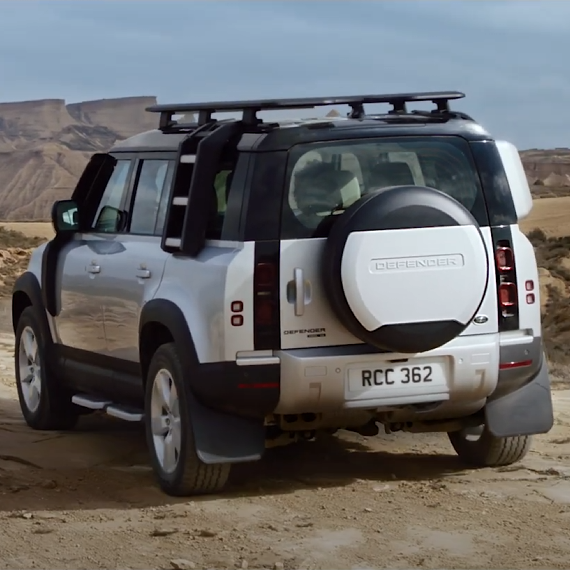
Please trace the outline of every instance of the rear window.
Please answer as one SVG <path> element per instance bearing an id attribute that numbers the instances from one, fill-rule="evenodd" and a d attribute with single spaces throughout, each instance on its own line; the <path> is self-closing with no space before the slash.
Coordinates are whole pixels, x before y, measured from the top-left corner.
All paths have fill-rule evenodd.
<path id="1" fill-rule="evenodd" d="M 448 194 L 464 205 L 481 225 L 489 225 L 483 195 L 478 176 L 467 141 L 457 137 L 438 137 L 410 138 L 406 137 L 342 141 L 297 145 L 290 153 L 282 216 L 282 239 L 326 236 L 333 218 L 367 193 L 385 187 L 401 185 L 417 185 L 435 188 Z"/>

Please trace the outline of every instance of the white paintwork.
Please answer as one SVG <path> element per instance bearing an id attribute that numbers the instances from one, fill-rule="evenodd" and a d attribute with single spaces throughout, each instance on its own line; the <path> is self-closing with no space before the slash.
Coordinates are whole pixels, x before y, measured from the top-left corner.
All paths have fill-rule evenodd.
<path id="1" fill-rule="evenodd" d="M 162 279 L 166 262 L 169 255 L 160 248 L 160 237 L 123 234 L 109 236 L 94 234 L 91 238 L 91 246 L 94 251 L 93 255 L 101 271 L 94 280 L 97 284 L 102 305 L 106 343 L 105 355 L 134 362 L 139 362 L 139 328 L 140 316 L 143 306 L 154 297 Z"/>
<path id="2" fill-rule="evenodd" d="M 163 278 L 154 298 L 170 300 L 180 308 L 189 326 L 199 361 L 203 363 L 227 361 L 235 361 L 238 351 L 254 351 L 253 336 L 253 264 L 255 243 L 251 242 L 242 243 L 218 240 L 206 242 L 206 247 L 194 258 L 177 255 L 168 257 Z M 241 300 L 244 304 L 244 324 L 240 327 L 231 326 L 231 300 Z"/>
<path id="3" fill-rule="evenodd" d="M 541 325 L 540 300 L 540 289 L 538 271 L 535 253 L 534 249 L 531 243 L 517 225 L 512 225 L 511 228 L 517 275 L 517 287 L 519 310 L 519 329 L 530 332 L 533 336 L 538 337 L 542 336 Z M 534 290 L 529 292 L 525 288 L 525 282 L 529 280 L 534 281 Z M 535 302 L 529 305 L 526 300 L 527 293 L 533 293 L 535 298 Z"/>
<path id="4" fill-rule="evenodd" d="M 336 316 L 326 297 L 321 278 L 322 254 L 326 241 L 323 237 L 318 239 L 284 240 L 281 244 L 280 306 L 281 310 L 281 345 L 283 349 L 349 345 L 360 344 L 361 340 L 349 333 Z M 495 283 L 495 273 L 494 264 L 489 265 L 489 281 L 482 304 L 476 314 L 488 318 L 484 323 L 471 322 L 463 332 L 462 336 L 494 333 L 498 331 L 497 293 Z M 295 306 L 287 298 L 287 283 L 293 281 L 295 268 L 302 269 L 306 292 L 303 315 L 295 315 Z M 490 228 L 484 227 L 481 232 L 490 259 L 493 259 L 493 248 Z M 290 332 L 294 331 L 308 331 L 325 328 L 325 336 L 316 336 L 306 332 Z"/>
<path id="5" fill-rule="evenodd" d="M 394 353 L 360 353 L 358 347 L 333 346 L 321 348 L 284 350 L 275 352 L 281 359 L 281 385 L 280 400 L 275 412 L 282 414 L 311 412 L 316 413 L 332 412 L 348 408 L 374 410 L 388 406 L 439 401 L 446 402 L 434 415 L 443 413 L 442 417 L 455 417 L 454 413 L 461 415 L 468 409 L 470 414 L 482 406 L 485 398 L 495 390 L 498 381 L 499 349 L 499 333 L 455 337 L 449 343 L 417 356 Z M 394 364 L 390 360 L 405 359 L 412 366 L 428 362 L 445 362 L 447 367 L 445 374 L 446 383 L 432 392 L 421 387 L 414 392 L 396 393 L 388 391 L 370 393 L 361 398 L 348 400 L 346 396 L 346 383 L 349 369 L 372 366 L 388 366 L 394 368 Z M 430 415 L 423 411 L 420 416 L 427 419 Z"/>
<path id="6" fill-rule="evenodd" d="M 175 206 L 187 206 L 188 204 L 188 197 L 183 196 L 181 197 L 174 197 L 171 203 Z"/>
<path id="7" fill-rule="evenodd" d="M 350 333 L 340 322 L 331 308 L 324 290 L 321 278 L 321 270 L 322 254 L 326 241 L 325 237 L 313 239 L 281 240 L 280 297 L 281 321 L 281 348 L 286 349 L 302 347 L 319 347 L 319 346 L 360 344 L 361 340 Z M 300 317 L 295 314 L 295 306 L 287 297 L 287 284 L 294 279 L 296 267 L 302 269 L 305 286 L 305 295 L 303 301 L 303 313 Z M 302 332 L 323 328 L 325 336 L 315 336 L 320 333 Z"/>
<path id="8" fill-rule="evenodd" d="M 107 345 L 104 332 L 103 301 L 101 294 L 92 294 L 99 287 L 98 280 L 100 273 L 90 273 L 88 268 L 92 265 L 97 265 L 97 260 L 101 253 L 97 248 L 99 244 L 98 240 L 87 234 L 76 234 L 73 239 L 62 248 L 56 273 L 56 286 L 61 295 L 55 297 L 59 303 L 59 311 L 54 320 L 57 335 L 63 345 L 69 347 L 101 354 L 106 353 Z"/>
<path id="9" fill-rule="evenodd" d="M 229 261 L 225 278 L 225 297 L 223 302 L 224 312 L 223 321 L 224 325 L 223 329 L 224 341 L 223 350 L 224 360 L 235 360 L 238 353 L 254 350 L 253 294 L 254 255 L 255 247 L 255 242 L 246 242 L 239 244 L 235 243 L 235 256 Z M 233 314 L 231 307 L 232 301 L 243 301 L 243 310 L 240 314 L 244 317 L 243 325 L 238 327 L 231 325 L 231 319 Z"/>
<path id="10" fill-rule="evenodd" d="M 498 332 L 498 313 L 496 279 L 496 273 L 494 261 L 494 251 L 491 231 L 489 227 L 482 227 L 480 229 L 487 249 L 488 257 L 490 261 L 488 269 L 489 273 L 488 278 L 488 282 L 484 298 L 477 312 L 476 316 L 486 318 L 485 322 L 476 322 L 475 318 L 460 335 L 464 336 L 494 333 Z"/>
<path id="11" fill-rule="evenodd" d="M 533 206 L 533 201 L 528 182 L 519 153 L 515 145 L 507 141 L 496 141 L 496 146 L 501 157 L 511 192 L 518 220 L 520 221 L 529 215 Z"/>
<path id="12" fill-rule="evenodd" d="M 196 157 L 197 156 L 188 154 L 189 155 L 182 155 L 180 158 L 180 163 L 190 164 L 194 164 L 196 160 Z"/>
<path id="13" fill-rule="evenodd" d="M 473 225 L 460 227 L 426 228 L 363 232 L 354 232 L 348 237 L 343 254 L 341 269 L 343 285 L 348 304 L 355 316 L 366 330 L 371 331 L 385 325 L 453 320 L 467 325 L 482 300 L 487 282 L 487 257 L 484 243 L 480 234 Z"/>

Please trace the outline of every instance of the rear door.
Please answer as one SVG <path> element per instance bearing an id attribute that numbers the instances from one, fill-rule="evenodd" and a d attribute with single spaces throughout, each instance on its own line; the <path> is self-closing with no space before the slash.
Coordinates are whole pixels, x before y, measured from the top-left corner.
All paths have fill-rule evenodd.
<path id="1" fill-rule="evenodd" d="M 487 286 L 477 313 L 480 318 L 470 324 L 461 335 L 497 333 L 498 325 L 493 246 L 484 197 L 467 142 L 457 137 L 400 138 L 314 143 L 295 147 L 290 154 L 282 211 L 280 254 L 280 309 L 281 345 L 283 349 L 359 344 L 361 340 L 350 333 L 336 316 L 325 294 L 322 278 L 323 251 L 331 224 L 353 203 L 372 190 L 389 186 L 410 185 L 428 186 L 443 191 L 464 205 L 478 221 L 490 262 Z M 396 230 L 390 240 L 380 239 L 383 251 L 373 252 L 383 258 L 421 255 L 428 246 L 418 230 L 416 239 L 410 239 L 410 230 Z M 384 296 L 386 305 L 403 303 L 392 278 L 389 290 L 380 288 L 377 295 Z M 411 275 L 408 271 L 402 278 L 401 291 L 409 290 Z M 415 299 L 410 299 L 406 307 L 408 315 Z M 445 303 L 446 299 L 434 299 L 439 303 Z"/>

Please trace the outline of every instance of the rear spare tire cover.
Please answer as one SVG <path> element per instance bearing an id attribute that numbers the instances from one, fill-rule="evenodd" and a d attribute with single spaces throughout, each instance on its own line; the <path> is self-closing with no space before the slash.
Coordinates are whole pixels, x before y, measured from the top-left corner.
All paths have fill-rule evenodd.
<path id="1" fill-rule="evenodd" d="M 400 353 L 422 352 L 439 347 L 459 335 L 471 322 L 482 303 L 488 283 L 488 254 L 479 226 L 469 211 L 457 201 L 439 190 L 417 186 L 397 186 L 368 194 L 349 207 L 332 225 L 323 255 L 323 281 L 331 306 L 344 326 L 361 340 L 383 350 Z"/>

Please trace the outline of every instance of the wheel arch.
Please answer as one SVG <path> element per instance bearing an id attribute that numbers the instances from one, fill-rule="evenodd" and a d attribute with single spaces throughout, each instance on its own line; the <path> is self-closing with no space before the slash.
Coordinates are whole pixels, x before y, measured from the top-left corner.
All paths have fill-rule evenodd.
<path id="1" fill-rule="evenodd" d="M 187 322 L 180 308 L 174 302 L 164 299 L 153 299 L 143 306 L 139 322 L 139 352 L 141 371 L 144 383 L 153 354 L 159 346 L 168 342 L 174 342 L 184 366 L 185 370 L 189 370 L 196 366 L 198 361 L 194 344 Z"/>
<path id="2" fill-rule="evenodd" d="M 42 300 L 42 294 L 40 285 L 38 279 L 33 273 L 26 271 L 15 282 L 12 293 L 12 304 L 11 308 L 12 314 L 12 325 L 15 334 L 22 312 L 28 307 L 33 306 L 42 328 L 42 334 L 47 341 L 53 341 L 46 313 Z"/>
<path id="3" fill-rule="evenodd" d="M 139 344 L 141 372 L 145 377 L 153 354 L 147 349 L 160 346 L 165 338 L 174 343 L 183 367 L 184 374 L 190 377 L 184 382 L 188 385 L 187 398 L 197 454 L 202 461 L 207 464 L 255 461 L 261 458 L 265 448 L 265 433 L 263 420 L 243 417 L 215 409 L 203 404 L 193 392 L 197 382 L 205 379 L 200 374 L 200 365 L 188 323 L 181 309 L 174 302 L 164 299 L 153 299 L 143 307 L 139 323 Z M 232 438 L 228 438 L 226 434 L 232 434 Z"/>

